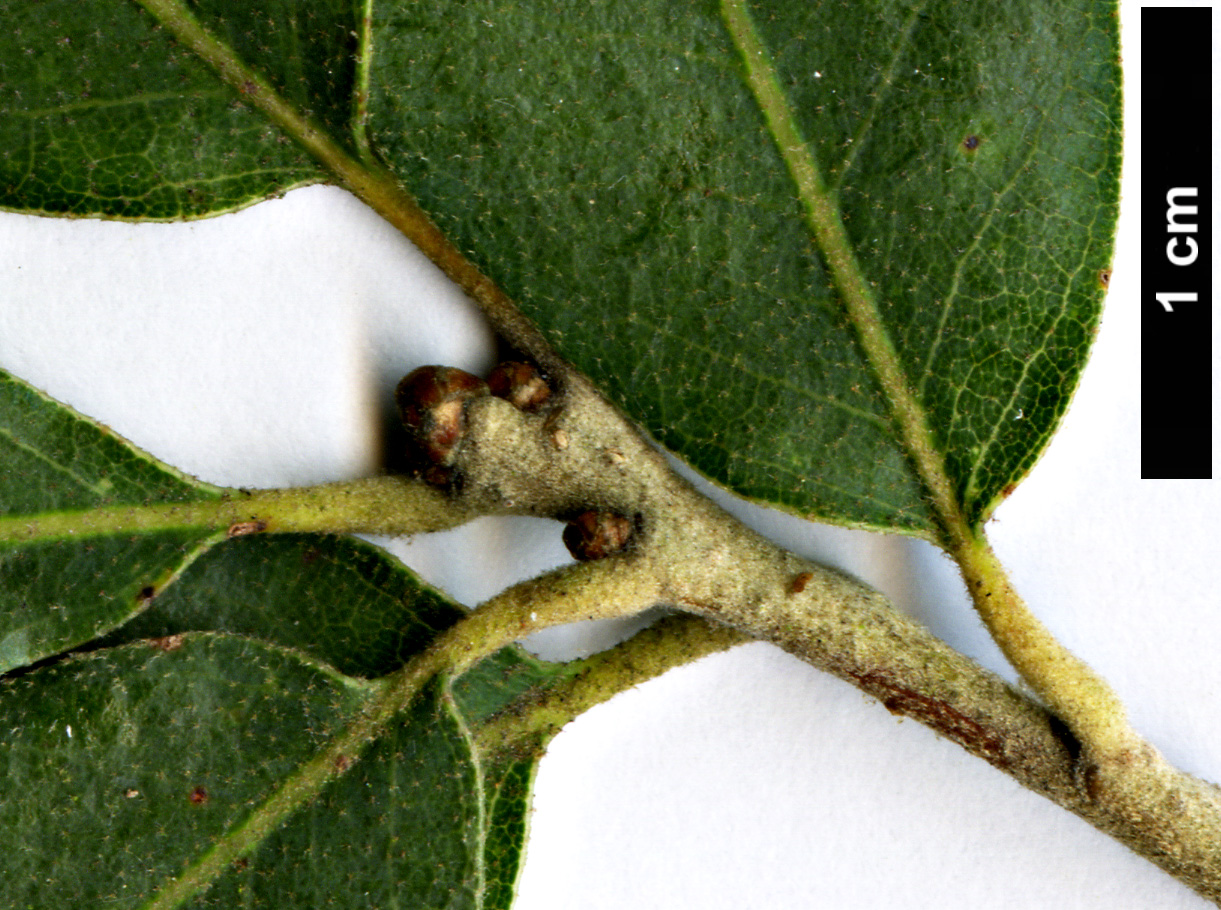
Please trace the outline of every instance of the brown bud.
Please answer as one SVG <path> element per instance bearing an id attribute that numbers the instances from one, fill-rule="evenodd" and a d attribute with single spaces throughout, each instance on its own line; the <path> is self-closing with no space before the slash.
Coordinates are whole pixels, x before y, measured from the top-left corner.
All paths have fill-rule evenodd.
<path id="1" fill-rule="evenodd" d="M 542 407 L 551 397 L 551 389 L 536 368 L 529 364 L 517 362 L 505 362 L 498 365 L 489 376 L 488 384 L 492 394 L 508 401 L 522 411 L 534 411 Z"/>
<path id="2" fill-rule="evenodd" d="M 466 400 L 487 394 L 487 385 L 478 377 L 459 369 L 440 366 L 425 366 L 414 370 L 401 381 L 396 390 L 396 400 L 403 423 L 417 446 L 426 465 L 447 465 L 452 461 L 453 451 L 466 429 L 464 407 Z"/>
<path id="3" fill-rule="evenodd" d="M 623 550 L 630 540 L 633 532 L 632 524 L 627 518 L 611 512 L 597 511 L 587 511 L 573 519 L 564 530 L 563 541 L 575 559 L 582 561 L 596 560 L 611 556 Z"/>

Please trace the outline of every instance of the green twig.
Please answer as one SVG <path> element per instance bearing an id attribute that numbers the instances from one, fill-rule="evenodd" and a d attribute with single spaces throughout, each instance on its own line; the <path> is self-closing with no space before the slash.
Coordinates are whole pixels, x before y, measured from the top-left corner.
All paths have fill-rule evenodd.
<path id="1" fill-rule="evenodd" d="M 753 24 L 745 0 L 724 0 L 721 12 L 744 62 L 747 80 L 788 169 L 806 213 L 806 221 L 826 261 L 845 308 L 857 332 L 862 348 L 889 403 L 901 440 L 927 492 L 943 545 L 958 563 L 978 612 L 1007 658 L 1083 742 L 1105 754 L 1118 754 L 1136 742 L 1118 697 L 1094 671 L 1064 648 L 1030 611 L 1011 584 L 983 535 L 972 526 L 961 509 L 941 451 L 927 422 L 925 410 L 911 386 L 885 324 L 872 289 L 857 260 L 842 219 L 835 194 L 828 189 L 781 86 L 774 65 Z"/>
<path id="2" fill-rule="evenodd" d="M 46 512 L 28 516 L 0 516 L 0 543 L 19 543 L 181 529 L 215 529 L 236 536 L 262 532 L 308 532 L 401 535 L 437 531 L 456 526 L 486 512 L 452 498 L 421 481 L 401 476 L 383 476 L 354 481 L 280 490 L 230 491 L 218 497 L 193 501 L 107 507 L 76 511 Z"/>
<path id="3" fill-rule="evenodd" d="M 755 640 L 744 632 L 690 614 L 675 614 L 661 619 L 617 646 L 568 666 L 564 678 L 541 690 L 533 690 L 477 727 L 474 732 L 477 746 L 485 754 L 538 754 L 562 728 L 582 713 L 620 693 L 666 672 L 704 657 Z"/>
<path id="4" fill-rule="evenodd" d="M 143 905 L 143 910 L 169 910 L 180 907 L 208 887 L 236 861 L 251 853 L 294 812 L 319 794 L 328 783 L 345 773 L 412 703 L 427 682 L 440 674 L 458 676 L 482 659 L 525 636 L 556 625 L 633 614 L 656 601 L 656 588 L 647 564 L 627 560 L 606 560 L 567 567 L 506 590 L 442 634 L 429 648 L 397 672 L 385 678 L 359 715 L 328 747 L 304 765 L 241 824 L 215 843 L 211 849 Z"/>

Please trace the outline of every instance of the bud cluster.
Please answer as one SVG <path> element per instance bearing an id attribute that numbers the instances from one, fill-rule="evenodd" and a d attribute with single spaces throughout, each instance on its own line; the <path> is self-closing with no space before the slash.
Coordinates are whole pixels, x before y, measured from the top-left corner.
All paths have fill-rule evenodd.
<path id="1" fill-rule="evenodd" d="M 424 366 L 413 371 L 400 382 L 396 390 L 396 401 L 402 421 L 410 436 L 415 465 L 426 480 L 437 485 L 445 485 L 451 478 L 456 448 L 466 431 L 465 405 L 468 400 L 489 394 L 488 386 L 483 380 L 460 369 L 441 366 Z"/>
<path id="2" fill-rule="evenodd" d="M 403 378 L 396 389 L 396 403 L 410 439 L 412 466 L 427 483 L 451 488 L 457 480 L 456 467 L 460 448 L 468 429 L 467 406 L 471 401 L 490 395 L 503 399 L 527 415 L 554 410 L 556 403 L 552 388 L 538 369 L 527 363 L 511 361 L 499 364 L 490 374 L 487 381 L 460 369 L 442 366 L 422 366 Z M 563 534 L 564 543 L 575 558 L 584 561 L 602 559 L 619 553 L 627 547 L 635 532 L 632 520 L 611 511 L 588 510 L 570 520 Z M 567 435 L 554 428 L 552 439 L 557 451 L 567 450 Z M 624 459 L 620 453 L 611 452 L 611 464 L 619 464 Z"/>
<path id="3" fill-rule="evenodd" d="M 397 387 L 396 400 L 402 421 L 409 434 L 413 467 L 430 483 L 445 486 L 452 480 L 456 451 L 467 430 L 466 406 L 469 401 L 490 394 L 502 398 L 524 412 L 537 413 L 552 400 L 552 389 L 536 368 L 526 363 L 506 362 L 497 366 L 486 381 L 461 369 L 442 366 L 422 366 L 404 377 Z"/>

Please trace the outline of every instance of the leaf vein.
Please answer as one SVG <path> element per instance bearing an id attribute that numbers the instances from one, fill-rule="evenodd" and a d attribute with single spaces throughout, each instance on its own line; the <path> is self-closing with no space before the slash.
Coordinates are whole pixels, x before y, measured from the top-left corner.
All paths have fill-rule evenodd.
<path id="1" fill-rule="evenodd" d="M 224 89 L 216 89 L 185 94 L 181 92 L 162 92 L 146 93 L 120 99 L 87 99 L 54 106 L 21 110 L 6 110 L 5 114 L 32 119 L 41 119 L 57 115 L 88 111 L 113 109 L 130 106 L 158 104 L 166 102 L 190 100 L 198 98 L 226 98 L 230 93 Z"/>
<path id="2" fill-rule="evenodd" d="M 911 43 L 912 36 L 920 16 L 927 5 L 927 2 L 919 4 L 912 9 L 896 47 L 893 55 L 882 78 L 880 87 L 872 93 L 873 102 L 868 112 L 850 141 L 848 152 L 844 157 L 831 184 L 831 189 L 836 192 L 842 187 L 847 173 L 853 166 L 863 144 L 874 126 L 879 111 L 884 100 L 890 92 L 901 57 Z"/>
<path id="3" fill-rule="evenodd" d="M 741 55 L 745 70 L 743 75 L 761 111 L 767 129 L 781 154 L 806 214 L 806 224 L 826 262 L 846 312 L 855 330 L 865 359 L 886 398 L 899 432 L 899 438 L 930 498 L 929 503 L 944 529 L 965 527 L 966 522 L 948 474 L 944 453 L 937 447 L 922 403 L 911 386 L 873 291 L 860 266 L 833 193 L 828 190 L 808 142 L 801 136 L 792 107 L 779 83 L 777 73 L 746 8 L 746 0 L 723 0 L 721 8 L 726 27 Z"/>
<path id="4" fill-rule="evenodd" d="M 101 482 L 92 482 L 71 469 L 66 465 L 51 458 L 39 448 L 29 444 L 21 439 L 10 429 L 6 427 L 0 427 L 0 436 L 8 440 L 11 445 L 34 456 L 34 457 L 75 482 L 81 487 L 99 497 L 105 497 L 110 491 L 108 486 Z"/>
<path id="5" fill-rule="evenodd" d="M 1003 199 L 1012 192 L 1021 176 L 1039 152 L 1038 139 L 1049 116 L 1049 108 L 1043 108 L 1041 121 L 1032 139 L 1028 153 L 1016 166 L 1005 185 L 993 193 L 994 204 L 985 216 L 982 224 L 969 246 L 957 260 L 947 293 L 939 316 L 937 328 L 924 363 L 920 371 L 918 391 L 922 395 L 932 372 L 932 368 L 944 338 L 951 311 L 959 293 L 963 271 L 967 263 L 977 252 L 985 235 L 990 229 Z M 1057 97 L 1056 104 L 1061 100 Z"/>
<path id="6" fill-rule="evenodd" d="M 857 408 L 830 396 L 816 394 L 808 388 L 777 376 L 750 369 L 739 359 L 714 348 L 694 342 L 689 335 L 681 335 L 640 315 L 635 315 L 636 320 L 650 328 L 654 332 L 672 339 L 676 345 L 705 355 L 711 359 L 726 362 L 743 375 L 754 379 L 763 384 L 770 384 L 787 390 L 812 402 L 824 403 L 875 425 L 889 434 L 894 431 L 890 423 L 884 416 Z"/>

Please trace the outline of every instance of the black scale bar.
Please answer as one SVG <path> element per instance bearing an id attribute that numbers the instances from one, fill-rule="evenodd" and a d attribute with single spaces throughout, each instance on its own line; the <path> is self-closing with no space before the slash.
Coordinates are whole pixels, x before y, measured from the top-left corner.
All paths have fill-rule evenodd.
<path id="1" fill-rule="evenodd" d="M 1207 479 L 1212 477 L 1212 341 L 1211 32 L 1212 10 L 1207 7 L 1142 8 L 1142 239 L 1141 366 L 1141 478 Z"/>

